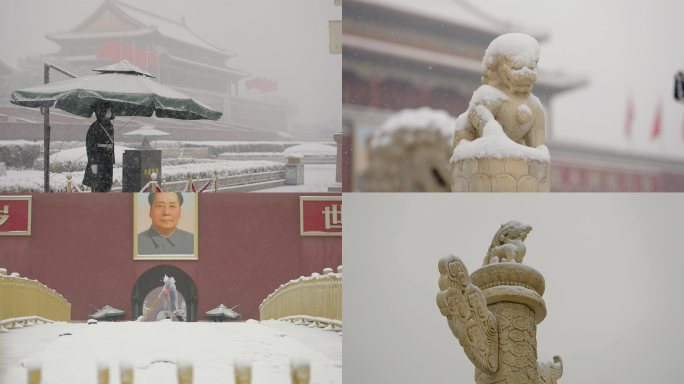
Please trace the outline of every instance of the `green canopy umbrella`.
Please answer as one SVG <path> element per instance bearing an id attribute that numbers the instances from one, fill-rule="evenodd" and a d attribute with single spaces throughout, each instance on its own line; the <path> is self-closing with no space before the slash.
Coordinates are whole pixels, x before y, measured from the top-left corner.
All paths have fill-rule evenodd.
<path id="1" fill-rule="evenodd" d="M 223 317 L 231 319 L 237 319 L 241 318 L 241 314 L 236 313 L 232 309 L 229 309 L 222 304 L 216 308 L 206 312 L 206 317 L 214 317 L 216 322 L 217 318 L 220 322 Z"/>
<path id="2" fill-rule="evenodd" d="M 108 305 L 106 305 L 106 306 L 99 310 L 93 314 L 88 316 L 90 318 L 94 319 L 98 319 L 114 317 L 122 316 L 126 313 L 124 311 L 116 309 Z"/>
<path id="3" fill-rule="evenodd" d="M 151 80 L 154 76 L 125 61 L 93 70 L 101 73 L 38 86 L 12 92 L 10 103 L 27 107 L 54 107 L 82 117 L 91 117 L 100 100 L 111 101 L 113 110 L 120 116 L 141 116 L 150 117 L 154 113 L 157 117 L 190 120 L 206 119 L 217 120 L 221 117 L 222 113 L 212 109 L 175 90 Z"/>
<path id="4" fill-rule="evenodd" d="M 91 117 L 100 101 L 110 101 L 117 116 L 142 116 L 149 117 L 156 113 L 156 117 L 189 120 L 207 119 L 218 120 L 223 113 L 214 110 L 177 91 L 151 80 L 154 76 L 124 60 L 119 63 L 95 69 L 100 74 L 78 77 L 50 63 L 45 63 L 45 84 L 13 92 L 10 99 L 11 103 L 27 107 L 40 108 L 45 117 L 44 160 L 44 174 L 45 192 L 49 192 L 49 144 L 50 140 L 49 107 L 54 107 L 79 116 Z M 51 67 L 73 78 L 49 84 L 49 71 Z"/>

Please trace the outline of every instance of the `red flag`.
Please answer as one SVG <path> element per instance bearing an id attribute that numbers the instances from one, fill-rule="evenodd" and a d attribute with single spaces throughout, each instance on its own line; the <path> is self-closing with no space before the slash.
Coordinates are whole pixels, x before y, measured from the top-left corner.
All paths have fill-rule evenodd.
<path id="1" fill-rule="evenodd" d="M 116 40 L 117 41 L 112 41 L 105 43 L 102 47 L 98 49 L 96 58 L 108 58 L 112 59 L 113 63 L 117 63 L 120 62 L 120 41 Z"/>
<path id="2" fill-rule="evenodd" d="M 651 140 L 655 139 L 660 135 L 661 121 L 662 103 L 659 103 L 657 108 L 656 117 L 654 123 L 653 130 L 651 136 Z"/>
<path id="3" fill-rule="evenodd" d="M 134 65 L 135 65 L 141 68 L 147 68 L 147 52 L 146 48 L 143 48 L 135 50 L 135 61 Z"/>
<path id="4" fill-rule="evenodd" d="M 631 136 L 631 132 L 634 115 L 634 109 L 633 100 L 631 97 L 628 101 L 627 110 L 627 114 L 624 131 L 625 135 L 625 136 L 629 138 Z"/>
<path id="5" fill-rule="evenodd" d="M 131 63 L 134 63 L 135 59 L 134 55 L 134 51 L 133 44 L 131 44 L 124 46 L 121 50 L 121 60 L 128 60 L 130 64 Z"/>
<path id="6" fill-rule="evenodd" d="M 246 89 L 250 90 L 255 88 L 263 91 L 262 89 L 262 85 L 265 80 L 264 78 L 263 80 L 259 77 L 245 81 Z"/>
<path id="7" fill-rule="evenodd" d="M 152 51 L 147 54 L 147 67 L 151 67 L 158 66 L 158 52 L 156 51 Z"/>
<path id="8" fill-rule="evenodd" d="M 262 85 L 261 89 L 262 93 L 269 93 L 277 90 L 276 81 L 264 79 Z"/>

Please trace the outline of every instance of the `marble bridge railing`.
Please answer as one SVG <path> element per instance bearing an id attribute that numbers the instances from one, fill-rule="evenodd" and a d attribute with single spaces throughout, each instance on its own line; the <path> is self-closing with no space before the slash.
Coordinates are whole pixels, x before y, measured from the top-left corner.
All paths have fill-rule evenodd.
<path id="1" fill-rule="evenodd" d="M 339 266 L 336 274 L 332 269 L 326 268 L 323 275 L 314 272 L 310 277 L 301 277 L 282 285 L 266 298 L 260 306 L 260 320 L 266 320 L 274 319 L 279 320 L 288 320 L 297 324 L 321 327 L 327 323 L 327 330 L 340 330 L 342 326 L 342 266 Z"/>
<path id="2" fill-rule="evenodd" d="M 16 272 L 8 276 L 6 269 L 0 267 L 0 332 L 8 332 L 7 329 L 36 325 L 42 322 L 71 321 L 71 306 L 62 295 L 35 280 L 31 280 L 25 277 L 20 277 Z"/>

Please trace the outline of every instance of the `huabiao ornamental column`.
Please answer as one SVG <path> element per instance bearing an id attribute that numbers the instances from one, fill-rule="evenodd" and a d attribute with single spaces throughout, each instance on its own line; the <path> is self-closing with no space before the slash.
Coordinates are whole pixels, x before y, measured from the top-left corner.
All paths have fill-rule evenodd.
<path id="1" fill-rule="evenodd" d="M 442 314 L 447 317 L 449 326 L 463 348 L 466 355 L 475 366 L 475 380 L 477 384 L 556 384 L 563 372 L 563 364 L 559 356 L 554 356 L 554 362 L 537 362 L 537 350 L 536 327 L 546 316 L 546 306 L 542 298 L 545 288 L 544 278 L 538 271 L 522 263 L 526 250 L 524 240 L 533 228 L 516 221 L 504 223 L 495 235 L 482 267 L 469 276 L 468 271 L 461 259 L 452 255 L 444 256 L 439 262 L 439 286 L 441 291 L 437 295 L 437 303 Z"/>

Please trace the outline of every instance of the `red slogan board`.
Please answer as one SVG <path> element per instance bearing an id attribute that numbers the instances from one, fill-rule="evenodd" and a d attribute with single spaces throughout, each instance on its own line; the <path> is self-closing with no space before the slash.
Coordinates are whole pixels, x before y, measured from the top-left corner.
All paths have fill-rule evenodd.
<path id="1" fill-rule="evenodd" d="M 31 196 L 0 196 L 0 235 L 30 235 L 31 225 Z"/>
<path id="2" fill-rule="evenodd" d="M 320 196 L 312 197 L 300 196 L 300 235 L 305 236 L 342 236 L 342 196 Z"/>

